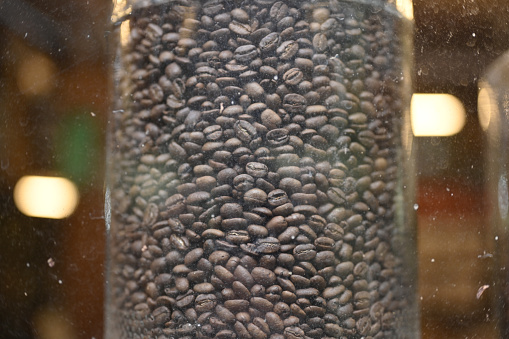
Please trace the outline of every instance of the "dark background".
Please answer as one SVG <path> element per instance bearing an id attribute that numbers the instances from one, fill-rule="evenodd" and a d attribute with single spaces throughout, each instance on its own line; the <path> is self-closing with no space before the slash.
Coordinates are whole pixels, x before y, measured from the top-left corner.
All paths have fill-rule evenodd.
<path id="1" fill-rule="evenodd" d="M 104 193 L 105 133 L 108 117 L 109 56 L 108 47 L 110 2 L 102 0 L 0 0 L 0 338 L 103 338 L 103 323 L 105 236 L 103 198 Z M 509 48 L 509 4 L 507 0 L 414 0 L 414 92 L 454 94 L 463 102 L 467 112 L 467 122 L 462 131 L 453 137 L 418 138 L 418 226 L 420 290 L 423 338 L 495 338 L 494 319 L 489 289 L 478 300 L 475 293 L 488 279 L 491 262 L 483 255 L 488 246 L 482 183 L 484 138 L 477 117 L 477 96 L 479 79 L 488 65 Z M 29 174 L 66 176 L 78 184 L 81 202 L 73 215 L 66 219 L 55 220 L 26 217 L 17 210 L 13 201 L 13 188 L 19 178 Z"/>

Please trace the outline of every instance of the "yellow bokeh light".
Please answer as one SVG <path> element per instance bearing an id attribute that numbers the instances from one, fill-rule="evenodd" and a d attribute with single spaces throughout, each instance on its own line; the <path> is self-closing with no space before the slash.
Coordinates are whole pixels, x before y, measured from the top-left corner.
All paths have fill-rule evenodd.
<path id="1" fill-rule="evenodd" d="M 129 3 L 125 0 L 113 0 L 113 9 L 111 17 L 111 22 L 116 23 L 126 17 L 132 12 L 131 3 Z"/>
<path id="2" fill-rule="evenodd" d="M 413 20 L 413 4 L 411 0 L 396 0 L 396 7 L 400 13 L 402 13 L 403 16 L 409 20 Z"/>
<path id="3" fill-rule="evenodd" d="M 74 212 L 79 200 L 79 194 L 76 185 L 71 181 L 65 178 L 59 177 L 35 176 L 23 176 L 16 184 L 14 191 L 14 201 L 18 209 L 27 216 L 44 218 L 59 219 L 65 218 L 69 216 Z"/>
<path id="4" fill-rule="evenodd" d="M 452 95 L 448 94 L 427 94 L 417 93 L 412 96 L 411 107 L 411 112 L 412 128 L 414 136 L 451 136 L 461 131 L 465 124 L 466 120 L 465 108 L 459 99 Z"/>
<path id="5" fill-rule="evenodd" d="M 54 89 L 56 81 L 55 76 L 57 68 L 53 61 L 42 53 L 35 53 L 21 60 L 17 70 L 17 85 L 20 92 L 26 95 L 32 96 L 45 95 L 50 93 Z"/>
<path id="6" fill-rule="evenodd" d="M 483 130 L 487 130 L 490 124 L 492 117 L 495 117 L 498 113 L 498 109 L 496 105 L 493 90 L 486 85 L 479 91 L 478 98 L 478 114 L 479 122 Z"/>
<path id="7" fill-rule="evenodd" d="M 130 34 L 130 20 L 126 20 L 121 23 L 120 30 L 120 41 L 122 46 L 127 46 L 129 42 Z"/>

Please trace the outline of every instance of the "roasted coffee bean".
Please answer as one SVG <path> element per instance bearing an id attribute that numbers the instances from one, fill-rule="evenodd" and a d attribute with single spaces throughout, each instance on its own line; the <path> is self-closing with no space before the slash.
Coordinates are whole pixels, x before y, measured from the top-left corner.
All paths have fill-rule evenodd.
<path id="1" fill-rule="evenodd" d="M 321 33 L 317 33 L 313 38 L 313 47 L 314 47 L 316 51 L 320 53 L 325 51 L 327 48 L 328 47 L 327 42 L 327 38 L 325 34 Z"/>
<path id="2" fill-rule="evenodd" d="M 302 186 L 301 182 L 299 180 L 292 178 L 287 177 L 282 179 L 279 183 L 279 187 L 283 190 L 290 194 L 296 193 L 300 191 Z"/>
<path id="3" fill-rule="evenodd" d="M 274 215 L 287 216 L 293 213 L 294 212 L 294 208 L 293 204 L 289 202 L 274 208 L 273 211 L 273 213 Z"/>
<path id="4" fill-rule="evenodd" d="M 237 61 L 242 63 L 246 63 L 251 61 L 258 56 L 258 52 L 257 48 L 253 45 L 244 45 L 237 48 L 234 53 L 234 57 Z"/>
<path id="5" fill-rule="evenodd" d="M 259 44 L 260 50 L 265 53 L 267 53 L 274 50 L 278 47 L 279 43 L 279 37 L 278 33 L 274 32 L 273 32 L 262 38 Z"/>
<path id="6" fill-rule="evenodd" d="M 304 261 L 313 260 L 316 255 L 316 253 L 315 246 L 311 244 L 303 244 L 301 245 L 297 245 L 293 251 L 294 256 L 297 260 Z"/>
<path id="7" fill-rule="evenodd" d="M 266 176 L 268 172 L 268 168 L 265 164 L 257 162 L 250 162 L 246 164 L 246 173 L 250 175 L 255 178 L 261 178 Z"/>
<path id="8" fill-rule="evenodd" d="M 333 239 L 326 237 L 319 237 L 314 240 L 314 244 L 318 250 L 332 250 L 335 243 Z"/>
<path id="9" fill-rule="evenodd" d="M 235 313 L 245 311 L 247 311 L 249 306 L 249 301 L 241 299 L 234 299 L 230 300 L 226 300 L 224 303 L 225 308 L 227 308 L 230 312 Z"/>
<path id="10" fill-rule="evenodd" d="M 235 133 L 238 139 L 246 143 L 250 142 L 256 137 L 257 133 L 256 129 L 249 122 L 242 120 L 240 120 L 235 123 L 234 127 Z"/>
<path id="11" fill-rule="evenodd" d="M 284 244 L 292 242 L 297 237 L 299 233 L 299 229 L 296 227 L 288 227 L 287 229 L 278 236 L 278 240 L 279 240 L 281 244 Z"/>
<path id="12" fill-rule="evenodd" d="M 274 273 L 271 271 L 267 269 L 260 267 L 256 267 L 252 270 L 251 274 L 255 282 L 264 286 L 269 286 L 273 285 L 276 281 L 276 277 Z"/>
<path id="13" fill-rule="evenodd" d="M 281 117 L 275 112 L 271 109 L 265 109 L 261 114 L 261 120 L 262 124 L 268 128 L 270 130 L 277 128 L 281 125 L 282 121 Z"/>
<path id="14" fill-rule="evenodd" d="M 235 293 L 237 297 L 248 300 L 251 296 L 251 294 L 249 290 L 245 285 L 238 281 L 235 281 L 232 286 Z"/>
<path id="15" fill-rule="evenodd" d="M 303 79 L 304 75 L 302 71 L 298 68 L 293 68 L 286 71 L 283 75 L 283 81 L 284 81 L 286 85 L 295 86 L 297 86 Z"/>
<path id="16" fill-rule="evenodd" d="M 269 233 L 273 234 L 278 235 L 287 229 L 288 223 L 283 216 L 276 216 L 267 222 L 266 227 Z"/>
<path id="17" fill-rule="evenodd" d="M 199 294 L 195 299 L 195 306 L 196 310 L 198 313 L 202 313 L 213 310 L 217 303 L 217 299 L 215 295 L 213 294 Z"/>
<path id="18" fill-rule="evenodd" d="M 266 238 L 261 238 L 256 241 L 256 248 L 257 252 L 264 254 L 278 253 L 280 247 L 280 243 L 278 239 L 273 237 L 268 237 Z"/>
<path id="19" fill-rule="evenodd" d="M 221 226 L 225 231 L 234 230 L 240 228 L 240 229 L 244 229 L 247 227 L 247 223 L 246 219 L 242 218 L 231 218 L 229 219 L 223 219 L 221 222 Z"/>
<path id="20" fill-rule="evenodd" d="M 203 232 L 201 235 L 204 239 L 218 239 L 224 237 L 224 232 L 218 229 L 208 229 L 204 231 Z"/>
<path id="21" fill-rule="evenodd" d="M 244 198 L 243 196 L 245 205 L 250 206 L 259 206 L 264 205 L 267 199 L 267 194 L 262 190 L 257 188 L 253 188 L 246 192 L 245 191 Z"/>
<path id="22" fill-rule="evenodd" d="M 283 106 L 287 112 L 294 114 L 298 114 L 305 111 L 307 103 L 306 99 L 302 96 L 298 94 L 291 93 L 286 95 L 285 94 L 283 101 Z"/>
<path id="23" fill-rule="evenodd" d="M 234 244 L 239 245 L 245 243 L 247 243 L 251 240 L 247 231 L 239 230 L 231 230 L 233 231 L 229 231 L 226 235 L 226 240 Z"/>
<path id="24" fill-rule="evenodd" d="M 231 218 L 237 218 L 242 217 L 243 213 L 243 210 L 241 205 L 236 203 L 225 203 L 220 209 L 220 213 L 222 217 L 226 219 Z"/>
<path id="25" fill-rule="evenodd" d="M 247 174 L 242 174 L 233 178 L 233 184 L 235 188 L 236 189 L 242 192 L 247 191 L 253 188 L 254 186 L 254 178 L 251 176 Z"/>
<path id="26" fill-rule="evenodd" d="M 284 129 L 273 129 L 266 134 L 266 139 L 269 145 L 270 146 L 275 147 L 280 146 L 285 144 L 289 141 L 289 137 L 288 130 Z"/>
<path id="27" fill-rule="evenodd" d="M 305 333 L 304 332 L 301 328 L 297 327 L 286 327 L 284 330 L 284 332 L 285 338 L 292 339 L 301 339 L 305 337 Z"/>
<path id="28" fill-rule="evenodd" d="M 299 49 L 299 45 L 298 42 L 291 40 L 286 40 L 277 47 L 276 52 L 279 58 L 284 61 L 292 59 L 297 53 Z"/>
<path id="29" fill-rule="evenodd" d="M 246 23 L 242 23 L 237 21 L 234 21 L 230 23 L 228 27 L 234 33 L 240 36 L 246 36 L 250 35 L 252 30 L 250 26 Z"/>
<path id="30" fill-rule="evenodd" d="M 234 279 L 233 274 L 226 269 L 225 267 L 218 265 L 217 264 L 214 268 L 214 272 L 218 278 L 222 280 L 224 282 L 229 285 L 233 283 Z"/>
<path id="31" fill-rule="evenodd" d="M 266 299 L 261 297 L 252 297 L 250 300 L 250 306 L 263 312 L 264 313 L 272 311 L 273 307 L 272 303 Z"/>
<path id="32" fill-rule="evenodd" d="M 284 204 L 288 202 L 289 200 L 287 193 L 284 190 L 280 189 L 279 189 L 271 191 L 268 195 L 268 203 L 272 206 L 276 207 Z"/>
<path id="33" fill-rule="evenodd" d="M 247 230 L 250 235 L 255 238 L 258 238 L 265 237 L 269 235 L 269 232 L 267 228 L 263 226 L 257 225 L 252 224 L 247 227 Z"/>
<path id="34" fill-rule="evenodd" d="M 250 288 L 256 283 L 247 268 L 242 265 L 238 265 L 240 266 L 237 266 L 234 272 L 234 276 L 236 280 L 242 283 L 245 287 Z M 245 261 L 243 264 L 246 265 Z"/>

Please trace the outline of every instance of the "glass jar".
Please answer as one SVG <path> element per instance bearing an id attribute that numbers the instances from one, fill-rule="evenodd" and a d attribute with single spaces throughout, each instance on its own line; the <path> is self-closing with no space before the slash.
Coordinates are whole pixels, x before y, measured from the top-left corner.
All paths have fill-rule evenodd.
<path id="1" fill-rule="evenodd" d="M 509 153 L 507 149 L 509 142 L 509 54 L 507 52 L 489 66 L 481 82 L 478 101 L 479 109 L 479 122 L 485 133 L 486 141 L 485 164 L 485 195 L 488 227 L 491 246 L 482 257 L 489 260 L 493 275 L 483 283 L 478 292 L 478 297 L 487 290 L 495 308 L 493 316 L 501 339 L 509 336 L 509 271 L 506 267 L 509 263 L 509 192 L 508 177 Z"/>
<path id="2" fill-rule="evenodd" d="M 409 117 L 411 24 L 390 3 L 379 1 L 292 1 L 254 0 L 165 1 L 118 1 L 113 17 L 117 30 L 114 109 L 111 115 L 108 194 L 109 266 L 107 290 L 106 338 L 419 338 L 416 296 L 416 265 L 413 174 L 413 146 Z"/>

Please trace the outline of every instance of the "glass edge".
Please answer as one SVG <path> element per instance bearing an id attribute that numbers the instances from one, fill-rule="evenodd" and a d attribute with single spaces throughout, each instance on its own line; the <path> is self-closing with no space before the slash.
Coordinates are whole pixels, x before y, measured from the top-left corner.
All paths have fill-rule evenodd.
<path id="1" fill-rule="evenodd" d="M 373 6 L 379 6 L 383 10 L 402 18 L 408 19 L 409 21 L 413 21 L 413 6 L 411 0 L 390 0 L 386 1 L 378 0 L 380 1 L 366 0 L 338 0 L 339 2 L 348 3 L 355 3 Z M 122 0 L 113 0 L 113 9 L 111 18 L 111 22 L 114 24 L 122 21 L 122 20 L 130 15 L 133 9 L 154 5 L 159 5 L 171 2 L 173 0 L 142 0 L 138 1 Z"/>

